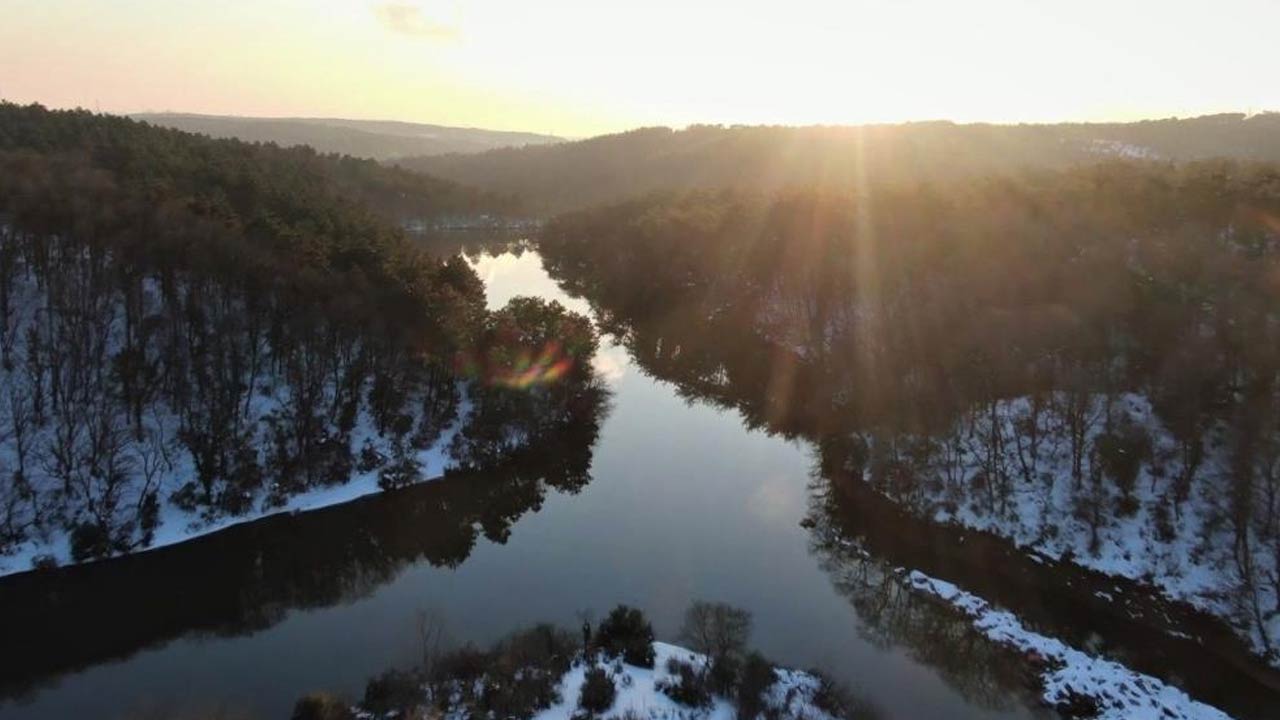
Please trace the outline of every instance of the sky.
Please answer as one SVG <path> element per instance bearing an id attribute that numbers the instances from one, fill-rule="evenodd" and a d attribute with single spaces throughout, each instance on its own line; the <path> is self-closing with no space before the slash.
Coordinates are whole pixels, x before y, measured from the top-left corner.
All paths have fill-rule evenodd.
<path id="1" fill-rule="evenodd" d="M 146 0 L 0 0 L 0 99 L 115 112 L 176 111 L 218 114 L 392 119 L 582 137 L 640 126 L 699 123 L 842 124 L 938 119 L 1002 122 L 1102 121 L 1280 109 L 1280 58 L 1274 50 L 1280 0 L 702 0 Z"/>

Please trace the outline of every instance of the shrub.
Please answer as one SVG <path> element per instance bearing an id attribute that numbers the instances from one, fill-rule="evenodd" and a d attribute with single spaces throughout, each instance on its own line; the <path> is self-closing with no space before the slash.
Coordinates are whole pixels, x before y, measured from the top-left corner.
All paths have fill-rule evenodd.
<path id="1" fill-rule="evenodd" d="M 316 458 L 321 483 L 328 486 L 343 484 L 350 480 L 355 466 L 355 459 L 350 449 L 349 438 L 344 435 L 339 435 L 331 437 L 326 437 L 320 444 L 320 448 L 316 453 L 322 456 Z"/>
<path id="2" fill-rule="evenodd" d="M 72 558 L 77 562 L 93 558 L 105 557 L 111 553 L 110 537 L 106 529 L 97 523 L 89 522 L 82 522 L 75 525 L 71 532 L 70 541 Z"/>
<path id="3" fill-rule="evenodd" d="M 1132 496 L 1142 464 L 1150 454 L 1151 440 L 1145 430 L 1135 424 L 1125 423 L 1112 432 L 1099 435 L 1093 443 L 1105 475 L 1113 481 L 1121 492 L 1123 498 L 1129 500 Z M 1135 504 L 1130 507 L 1122 507 L 1120 512 L 1128 514 L 1137 509 Z"/>
<path id="4" fill-rule="evenodd" d="M 296 702 L 290 720 L 354 720 L 355 715 L 346 704 L 334 696 L 323 693 L 316 693 L 305 696 Z"/>
<path id="5" fill-rule="evenodd" d="M 721 695 L 732 696 L 737 686 L 742 663 L 736 655 L 725 656 L 710 664 L 705 673 L 706 683 L 710 692 Z"/>
<path id="6" fill-rule="evenodd" d="M 502 718 L 530 718 L 539 711 L 548 707 L 560 699 L 557 689 L 561 675 L 536 668 L 525 668 L 514 671 L 494 670 L 485 676 L 482 694 L 477 706 L 481 715 Z"/>
<path id="7" fill-rule="evenodd" d="M 1072 689 L 1068 689 L 1055 704 L 1054 708 L 1065 717 L 1077 718 L 1096 717 L 1102 711 L 1098 699 L 1078 692 Z"/>
<path id="8" fill-rule="evenodd" d="M 50 554 L 40 554 L 33 557 L 31 561 L 32 568 L 36 570 L 51 570 L 55 569 L 59 566 L 57 558 Z"/>
<path id="9" fill-rule="evenodd" d="M 616 694 L 615 682 L 604 669 L 597 666 L 587 670 L 579 699 L 579 708 L 592 715 L 600 715 L 607 711 L 613 704 Z"/>
<path id="10" fill-rule="evenodd" d="M 531 628 L 515 632 L 500 641 L 489 654 L 489 663 L 479 707 L 495 717 L 527 718 L 559 701 L 558 687 L 560 679 L 569 668 L 576 646 L 572 634 L 548 624 L 538 624 Z"/>
<path id="11" fill-rule="evenodd" d="M 654 663 L 654 634 L 651 626 L 641 611 L 619 604 L 601 624 L 596 635 L 596 644 L 605 655 L 611 657 L 621 656 L 626 663 L 639 667 L 652 668 Z"/>
<path id="12" fill-rule="evenodd" d="M 454 680 L 466 682 L 476 680 L 485 674 L 491 661 L 489 654 L 482 651 L 471 645 L 466 645 L 445 653 L 436 664 L 431 680 L 440 682 Z"/>
<path id="13" fill-rule="evenodd" d="M 420 679 L 414 674 L 393 669 L 371 679 L 367 684 L 361 705 L 365 709 L 378 714 L 384 714 L 394 711 L 406 710 L 419 706 L 424 700 Z"/>
<path id="14" fill-rule="evenodd" d="M 766 709 L 765 694 L 777 679 L 773 665 L 760 655 L 754 652 L 747 656 L 743 664 L 736 690 L 735 697 L 737 708 L 737 717 L 741 720 L 752 720 Z"/>
<path id="15" fill-rule="evenodd" d="M 371 440 L 367 439 L 361 449 L 357 466 L 358 471 L 362 473 L 367 473 L 379 468 L 386 463 L 386 458 L 373 444 Z"/>
<path id="16" fill-rule="evenodd" d="M 712 698 L 702 673 L 692 664 L 672 657 L 667 664 L 667 671 L 671 677 L 659 681 L 656 685 L 657 689 L 678 703 L 693 708 L 704 708 L 712 706 Z"/>
<path id="17" fill-rule="evenodd" d="M 407 451 L 403 451 L 389 464 L 383 467 L 379 472 L 378 485 L 382 490 L 391 490 L 409 486 L 422 480 L 422 466 L 415 457 Z"/>
<path id="18" fill-rule="evenodd" d="M 193 512 L 199 509 L 203 502 L 204 495 L 198 484 L 194 481 L 188 481 L 171 494 L 170 501 L 179 508 L 189 512 Z"/>
<path id="19" fill-rule="evenodd" d="M 547 623 L 540 623 L 528 629 L 513 633 L 500 642 L 495 649 L 498 665 L 514 669 L 531 667 L 543 669 L 560 675 L 567 671 L 570 662 L 579 647 L 573 634 Z"/>
<path id="20" fill-rule="evenodd" d="M 824 673 L 816 670 L 811 670 L 808 672 L 818 678 L 818 686 L 812 698 L 812 704 L 819 709 L 836 718 L 845 718 L 849 720 L 875 720 L 884 714 L 869 701 L 852 693 L 847 686 L 835 681 Z"/>
<path id="21" fill-rule="evenodd" d="M 442 710 L 456 709 L 466 716 L 489 716 L 507 718 L 528 718 L 559 700 L 557 687 L 564 670 L 568 668 L 568 654 L 561 654 L 568 634 L 546 626 L 538 626 L 532 629 L 516 633 L 497 644 L 492 651 L 484 652 L 468 646 L 448 652 L 437 661 L 431 676 L 431 694 Z"/>

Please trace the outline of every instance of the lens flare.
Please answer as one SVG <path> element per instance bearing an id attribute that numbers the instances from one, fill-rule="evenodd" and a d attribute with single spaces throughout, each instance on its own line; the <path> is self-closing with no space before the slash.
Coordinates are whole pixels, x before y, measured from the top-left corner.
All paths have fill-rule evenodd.
<path id="1" fill-rule="evenodd" d="M 536 386 L 554 383 L 567 375 L 575 364 L 573 358 L 564 352 L 562 344 L 557 341 L 550 341 L 536 352 L 526 348 L 515 351 L 510 359 L 494 357 L 498 352 L 491 353 L 487 360 L 468 353 L 461 356 L 458 365 L 460 371 L 469 377 L 476 378 L 490 385 L 519 389 L 528 389 Z"/>

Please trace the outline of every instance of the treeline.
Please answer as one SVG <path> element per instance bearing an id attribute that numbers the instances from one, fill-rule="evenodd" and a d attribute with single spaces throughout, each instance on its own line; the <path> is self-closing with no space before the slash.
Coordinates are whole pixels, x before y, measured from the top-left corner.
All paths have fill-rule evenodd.
<path id="1" fill-rule="evenodd" d="M 683 130 L 656 127 L 555 145 L 500 149 L 478 154 L 409 158 L 397 161 L 400 165 L 487 190 L 519 194 L 533 211 L 561 212 L 619 200 L 654 191 L 732 188 L 770 192 L 791 187 L 819 187 L 838 192 L 850 191 L 865 178 L 898 183 L 966 179 L 1038 168 L 1062 169 L 1114 157 L 1186 161 L 1219 158 L 1280 162 L 1280 114 L 1224 115 L 1128 123 L 1030 125 L 957 124 L 933 122 L 848 127 L 692 126 Z"/>
<path id="2" fill-rule="evenodd" d="M 64 155 L 88 158 L 93 165 L 139 184 L 161 184 L 180 195 L 201 194 L 216 203 L 224 199 L 208 189 L 216 186 L 230 204 L 244 203 L 250 196 L 269 190 L 278 212 L 284 205 L 334 201 L 337 197 L 363 205 L 395 223 L 438 216 L 510 211 L 516 207 L 516 199 L 464 187 L 446 180 L 379 164 L 372 160 L 318 151 L 306 146 L 287 147 L 197 136 L 123 117 L 100 115 L 85 111 L 50 111 L 38 105 L 22 106 L 0 101 L 0 151 L 25 150 L 52 156 Z"/>
<path id="3" fill-rule="evenodd" d="M 1041 376 L 1097 365 L 1102 385 L 1117 388 L 1192 370 L 1220 382 L 1220 393 L 1265 381 L 1274 373 L 1276 286 L 1280 207 L 1280 169 L 1217 162 L 1184 167 L 1115 163 L 1079 170 L 953 185 L 869 186 L 860 193 L 790 192 L 772 196 L 725 192 L 661 195 L 560 217 L 547 224 L 539 245 L 554 273 L 606 310 L 628 317 L 654 317 L 664 308 L 702 307 L 712 318 L 728 314 L 823 370 L 823 391 L 843 402 L 855 423 L 886 422 L 913 429 L 984 399 L 1024 394 L 1046 382 Z"/>
<path id="4" fill-rule="evenodd" d="M 306 145 L 325 153 L 336 153 L 377 160 L 455 152 L 478 152 L 499 147 L 560 142 L 560 138 L 539 134 L 454 127 L 406 122 L 332 119 L 328 118 L 272 118 L 169 113 L 145 113 L 131 116 L 136 119 L 160 126 L 222 138 L 234 138 L 249 142 L 273 143 L 281 145 Z"/>
<path id="5" fill-rule="evenodd" d="M 1196 553 L 1170 562 L 1198 562 L 1236 578 L 1231 615 L 1264 653 L 1272 652 L 1280 606 L 1280 301 L 1280 172 L 1275 167 L 1212 162 L 1182 166 L 1125 163 L 956 184 L 904 186 L 869 184 L 856 193 L 790 192 L 769 196 L 724 192 L 658 196 L 560 217 L 548 225 L 539 244 L 554 274 L 597 306 L 606 327 L 621 335 L 641 361 L 705 395 L 726 398 L 773 428 L 801 432 L 823 443 L 826 467 L 842 467 L 932 517 L 937 513 L 1065 552 L 1103 553 L 1124 534 L 1107 532 L 1136 516 L 1161 544 L 1191 534 Z M 1023 513 L 1018 498 L 1037 492 L 1036 513 Z M 1069 535 L 1076 525 L 1085 528 L 1081 546 Z"/>
<path id="6" fill-rule="evenodd" d="M 347 481 L 356 473 L 378 473 L 383 486 L 401 486 L 422 477 L 426 451 L 443 443 L 466 415 L 487 416 L 508 435 L 478 438 L 458 430 L 454 453 L 464 464 L 477 464 L 542 431 L 579 386 L 592 382 L 586 359 L 596 344 L 591 326 L 555 305 L 528 301 L 500 313 L 486 312 L 481 281 L 462 259 L 431 260 L 342 189 L 378 166 L 228 141 L 212 141 L 112 117 L 0 105 L 0 553 L 28 541 L 56 547 L 59 535 L 68 533 L 72 558 L 120 553 L 149 544 L 169 503 L 189 513 L 179 524 L 281 505 L 294 493 Z M 460 356 L 484 357 L 498 376 L 518 360 L 524 342 L 540 347 L 562 340 L 563 358 L 573 369 L 563 385 L 521 392 L 496 386 L 459 363 Z"/>

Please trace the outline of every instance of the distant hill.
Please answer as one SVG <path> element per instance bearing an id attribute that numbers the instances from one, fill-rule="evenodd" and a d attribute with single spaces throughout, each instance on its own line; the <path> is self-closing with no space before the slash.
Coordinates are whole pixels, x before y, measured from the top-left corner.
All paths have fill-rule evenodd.
<path id="1" fill-rule="evenodd" d="M 487 190 L 517 194 L 534 210 L 549 212 L 577 208 L 659 190 L 730 187 L 763 190 L 796 185 L 815 185 L 836 189 L 853 187 L 859 177 L 870 176 L 889 182 L 940 181 L 1033 168 L 1061 168 L 1113 158 L 1183 161 L 1221 157 L 1280 162 L 1280 113 L 1253 115 L 1231 114 L 1129 123 L 1028 125 L 962 124 L 931 122 L 852 127 L 696 126 L 677 131 L 660 126 L 562 144 L 501 149 L 470 155 L 456 154 L 398 160 L 399 165 Z"/>
<path id="2" fill-rule="evenodd" d="M 403 122 L 313 118 L 265 118 L 167 113 L 141 113 L 132 117 L 152 124 L 220 138 L 234 138 L 250 142 L 272 142 L 283 146 L 308 145 L 321 152 L 384 160 L 406 157 L 450 153 L 475 153 L 502 147 L 540 145 L 561 142 L 563 138 L 531 133 L 498 131 Z"/>

